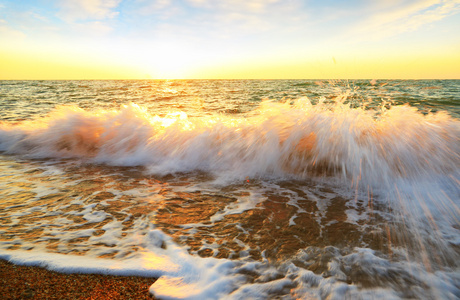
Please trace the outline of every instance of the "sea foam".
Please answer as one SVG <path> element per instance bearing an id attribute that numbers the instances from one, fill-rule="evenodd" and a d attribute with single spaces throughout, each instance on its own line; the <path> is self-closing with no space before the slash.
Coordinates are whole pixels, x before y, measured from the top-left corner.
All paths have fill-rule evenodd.
<path id="1" fill-rule="evenodd" d="M 144 166 L 153 173 L 164 174 L 177 172 L 200 171 L 210 172 L 219 177 L 238 179 L 249 177 L 280 177 L 292 175 L 299 178 L 323 175 L 342 176 L 365 185 L 379 186 L 383 183 L 392 184 L 394 178 L 429 178 L 437 174 L 450 174 L 458 168 L 460 160 L 460 122 L 444 113 L 423 115 L 414 108 L 407 106 L 395 106 L 377 111 L 354 108 L 340 101 L 330 104 L 311 105 L 308 99 L 300 99 L 291 103 L 263 102 L 257 110 L 240 117 L 219 115 L 189 118 L 184 112 L 174 112 L 163 116 L 151 115 L 144 109 L 134 104 L 125 105 L 118 111 L 95 110 L 90 112 L 73 106 L 60 107 L 45 117 L 15 125 L 2 124 L 0 128 L 0 150 L 10 154 L 18 154 L 31 158 L 64 158 L 75 157 L 90 162 L 124 166 Z"/>

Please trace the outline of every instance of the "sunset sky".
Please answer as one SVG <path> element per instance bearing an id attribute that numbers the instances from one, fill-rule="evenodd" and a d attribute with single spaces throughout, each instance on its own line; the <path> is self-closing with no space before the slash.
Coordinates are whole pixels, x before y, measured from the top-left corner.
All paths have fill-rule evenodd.
<path id="1" fill-rule="evenodd" d="M 69 0 L 0 0 L 0 79 L 115 79 L 162 78 L 202 78 L 345 79 L 361 78 L 372 79 L 395 78 L 460 78 L 460 0 L 385 0 L 363 1 L 320 0 Z"/>

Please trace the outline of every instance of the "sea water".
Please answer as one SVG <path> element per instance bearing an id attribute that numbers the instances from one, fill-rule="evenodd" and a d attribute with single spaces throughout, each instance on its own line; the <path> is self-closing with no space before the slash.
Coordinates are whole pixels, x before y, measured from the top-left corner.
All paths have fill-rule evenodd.
<path id="1" fill-rule="evenodd" d="M 460 81 L 436 80 L 408 81 L 392 80 L 322 81 L 306 80 L 130 80 L 124 81 L 0 81 L 0 258 L 19 264 L 36 265 L 63 272 L 97 273 L 156 277 L 149 291 L 161 299 L 325 299 L 394 299 L 407 298 L 430 299 L 459 299 L 460 292 Z"/>

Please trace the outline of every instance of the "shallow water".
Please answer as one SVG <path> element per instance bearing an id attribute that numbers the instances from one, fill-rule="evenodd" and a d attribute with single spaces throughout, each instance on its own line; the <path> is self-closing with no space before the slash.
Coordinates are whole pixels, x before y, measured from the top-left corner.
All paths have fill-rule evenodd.
<path id="1" fill-rule="evenodd" d="M 151 288 L 151 293 L 164 298 L 314 298 L 390 298 L 455 299 L 460 297 L 460 173 L 460 81 L 389 81 L 222 80 L 176 81 L 1 81 L 0 86 L 0 152 L 0 256 L 18 263 L 41 265 L 64 272 L 90 272 L 161 277 Z"/>

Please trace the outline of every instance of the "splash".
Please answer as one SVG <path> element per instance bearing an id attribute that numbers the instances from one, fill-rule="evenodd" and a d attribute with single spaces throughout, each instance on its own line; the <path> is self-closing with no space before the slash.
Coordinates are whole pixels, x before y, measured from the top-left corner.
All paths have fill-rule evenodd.
<path id="1" fill-rule="evenodd" d="M 292 176 L 301 178 L 327 175 L 344 178 L 367 185 L 391 184 L 395 178 L 429 178 L 435 174 L 450 174 L 458 168 L 460 160 L 460 122 L 443 112 L 423 115 L 414 108 L 407 105 L 369 110 L 362 108 L 351 108 L 344 95 L 332 103 L 320 102 L 314 105 L 306 98 L 280 103 L 265 101 L 255 110 L 244 115 L 216 115 L 191 118 L 179 110 L 162 116 L 151 114 L 145 109 L 135 104 L 124 105 L 118 110 L 104 110 L 86 111 L 74 106 L 62 106 L 57 108 L 46 117 L 13 125 L 5 123 L 0 125 L 0 150 L 10 154 L 17 154 L 32 158 L 78 158 L 88 162 L 125 166 L 145 166 L 150 172 L 165 174 L 177 172 L 202 171 L 209 172 L 217 176 L 234 179 L 253 177 L 263 178 Z"/>

